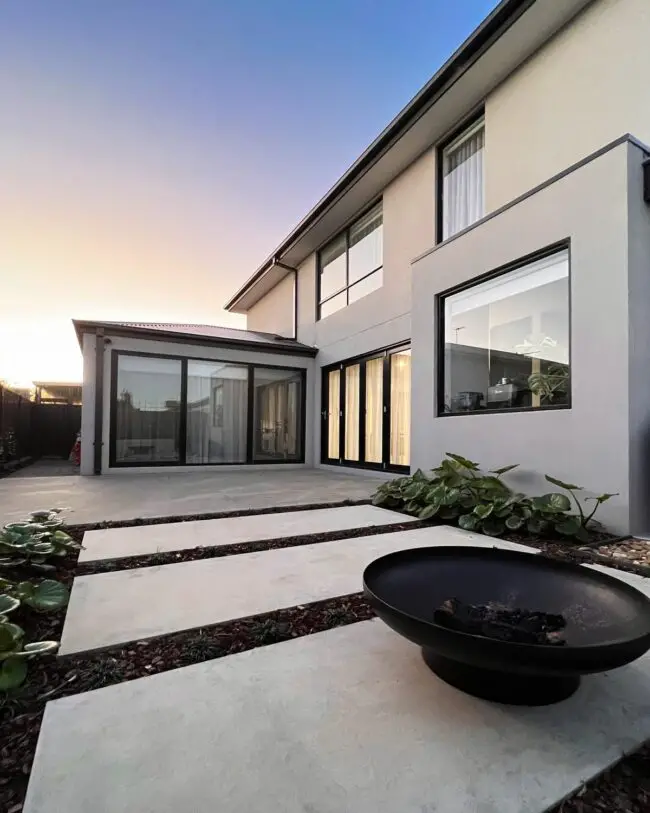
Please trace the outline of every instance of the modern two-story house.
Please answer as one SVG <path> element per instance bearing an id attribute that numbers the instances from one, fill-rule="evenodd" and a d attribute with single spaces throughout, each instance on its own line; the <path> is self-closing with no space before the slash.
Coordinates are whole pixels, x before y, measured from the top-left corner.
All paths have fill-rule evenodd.
<path id="1" fill-rule="evenodd" d="M 282 464 L 398 472 L 434 466 L 447 451 L 462 453 L 490 467 L 518 462 L 521 490 L 543 490 L 545 472 L 582 485 L 588 490 L 620 493 L 603 508 L 602 520 L 624 533 L 650 531 L 650 319 L 650 173 L 650 112 L 645 85 L 650 71 L 650 2 L 638 0 L 503 0 L 228 302 L 227 310 L 247 315 L 247 332 L 197 326 L 75 322 L 84 356 L 82 473 L 209 465 L 246 466 Z"/>

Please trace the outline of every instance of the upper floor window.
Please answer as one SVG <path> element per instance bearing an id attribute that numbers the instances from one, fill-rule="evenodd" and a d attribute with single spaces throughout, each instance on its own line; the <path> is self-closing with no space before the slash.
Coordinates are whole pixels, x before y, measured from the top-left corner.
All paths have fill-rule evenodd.
<path id="1" fill-rule="evenodd" d="M 484 155 L 485 133 L 484 119 L 481 119 L 463 132 L 442 150 L 442 240 L 446 239 L 480 219 L 485 214 L 484 193 Z"/>
<path id="2" fill-rule="evenodd" d="M 329 315 L 381 287 L 383 279 L 383 217 L 382 204 L 379 203 L 346 230 L 335 238 L 319 252 L 318 318 L 324 318 Z"/>

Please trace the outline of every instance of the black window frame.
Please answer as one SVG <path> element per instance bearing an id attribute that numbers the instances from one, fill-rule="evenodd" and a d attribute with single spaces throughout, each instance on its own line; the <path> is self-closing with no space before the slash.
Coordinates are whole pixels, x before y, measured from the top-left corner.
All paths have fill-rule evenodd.
<path id="1" fill-rule="evenodd" d="M 383 234 L 382 238 L 382 264 L 361 277 L 350 284 L 349 274 L 350 232 L 357 223 L 374 209 L 381 206 L 383 227 L 383 196 L 366 208 L 352 220 L 346 228 L 338 232 L 317 250 L 316 278 L 316 322 L 328 317 L 321 315 L 322 305 L 328 302 L 341 294 L 345 293 L 345 308 L 350 306 L 349 294 L 350 288 L 358 284 L 383 270 Z M 345 256 L 346 260 L 345 285 L 334 292 L 322 301 L 321 297 L 322 253 L 330 244 L 342 237 L 345 239 Z"/>
<path id="2" fill-rule="evenodd" d="M 482 120 L 485 133 L 485 107 L 481 105 L 452 129 L 439 143 L 436 147 L 436 219 L 435 228 L 436 244 L 452 239 L 462 232 L 463 230 L 447 237 L 443 237 L 444 219 L 444 155 L 449 146 L 466 132 L 476 126 Z M 475 224 L 471 224 L 466 228 L 470 228 Z"/>
<path id="3" fill-rule="evenodd" d="M 435 376 L 435 418 L 448 418 L 484 416 L 490 414 L 536 413 L 572 409 L 573 377 L 573 363 L 572 350 L 573 346 L 572 323 L 572 255 L 570 238 L 566 238 L 501 266 L 466 282 L 443 291 L 436 295 L 435 300 L 436 325 L 434 355 L 436 367 Z M 565 250 L 568 255 L 568 303 L 569 367 L 569 386 L 566 403 L 546 405 L 488 409 L 457 412 L 445 412 L 445 300 L 451 296 L 478 286 L 483 283 L 507 274 Z"/>
<path id="4" fill-rule="evenodd" d="M 290 365 L 277 365 L 228 359 L 153 353 L 134 350 L 111 350 L 110 403 L 109 426 L 109 468 L 151 468 L 180 467 L 197 468 L 209 466 L 233 467 L 275 465 L 301 465 L 305 463 L 306 445 L 306 421 L 307 369 Z M 179 461 L 148 462 L 140 461 L 116 461 L 117 400 L 118 396 L 118 368 L 120 356 L 167 359 L 181 362 L 181 393 L 179 431 Z M 247 391 L 246 458 L 245 462 L 225 462 L 191 463 L 186 462 L 187 440 L 187 398 L 188 364 L 191 361 L 231 364 L 247 368 Z M 301 454 L 298 459 L 284 459 L 256 460 L 254 456 L 254 406 L 255 388 L 254 373 L 255 369 L 270 369 L 285 370 L 301 374 L 301 402 L 299 408 Z"/>

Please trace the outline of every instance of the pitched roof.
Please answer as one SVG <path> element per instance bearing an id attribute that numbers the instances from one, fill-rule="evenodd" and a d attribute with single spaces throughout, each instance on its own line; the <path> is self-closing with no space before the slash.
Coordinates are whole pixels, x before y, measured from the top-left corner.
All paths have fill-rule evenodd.
<path id="1" fill-rule="evenodd" d="M 309 355 L 316 356 L 317 349 L 301 343 L 293 339 L 270 333 L 237 329 L 220 326 L 195 324 L 132 322 L 72 320 L 81 346 L 83 333 L 95 333 L 98 328 L 120 335 L 125 335 L 195 344 L 245 347 L 288 354 Z"/>

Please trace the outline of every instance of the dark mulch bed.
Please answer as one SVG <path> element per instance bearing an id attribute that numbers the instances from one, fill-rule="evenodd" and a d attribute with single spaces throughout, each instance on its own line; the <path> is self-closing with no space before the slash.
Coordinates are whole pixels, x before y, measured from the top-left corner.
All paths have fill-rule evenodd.
<path id="1" fill-rule="evenodd" d="M 21 812 L 45 703 L 50 700 L 142 677 L 371 618 L 374 614 L 360 593 L 226 623 L 163 636 L 83 656 L 49 657 L 32 661 L 27 685 L 0 701 L 0 810 L 16 813 Z M 552 813 L 647 813 L 650 809 L 650 748 L 648 744 L 590 783 L 570 799 L 555 808 Z M 108 569 L 158 564 L 195 558 L 213 557 L 370 534 L 422 527 L 422 522 L 341 532 L 206 549 L 198 549 L 111 562 Z M 508 539 L 540 548 L 545 555 L 578 562 L 600 562 L 622 570 L 648 575 L 643 568 L 589 551 L 580 551 L 563 540 L 534 541 L 511 533 Z M 42 615 L 21 607 L 14 618 L 26 629 L 30 640 L 59 639 L 65 613 Z M 69 584 L 79 572 L 99 572 L 98 562 L 79 568 L 71 557 L 58 562 L 60 570 L 53 575 Z M 219 514 L 123 523 L 106 523 L 72 529 L 78 539 L 86 529 L 223 517 Z M 299 506 L 293 510 L 305 510 L 317 506 Z M 292 510 L 282 507 L 272 512 Z M 236 514 L 268 513 L 256 511 Z"/>
<path id="2" fill-rule="evenodd" d="M 128 520 L 119 520 L 80 524 L 69 524 L 66 529 L 74 538 L 80 540 L 84 532 L 92 530 L 132 527 L 146 525 L 154 525 L 225 518 L 296 512 L 309 510 L 371 504 L 371 499 L 360 499 L 356 500 L 344 500 L 336 502 L 281 506 L 224 511 L 185 515 L 172 515 L 163 517 L 139 518 Z"/>
<path id="3" fill-rule="evenodd" d="M 86 656 L 48 657 L 31 663 L 28 681 L 25 686 L 8 697 L 0 709 L 0 810 L 19 812 L 22 808 L 45 705 L 48 700 L 95 689 L 306 635 L 371 618 L 374 614 L 361 595 L 356 594 L 190 631 L 162 636 Z M 22 619 L 32 634 L 42 634 L 42 638 L 58 637 L 63 619 L 63 612 L 55 615 L 41 616 L 33 626 L 27 618 Z"/>
<path id="4" fill-rule="evenodd" d="M 593 780 L 566 801 L 555 807 L 550 813 L 647 813 L 650 809 L 650 744 L 647 744 L 639 750 L 626 758 L 597 778 Z"/>
<path id="5" fill-rule="evenodd" d="M 415 521 L 395 524 L 365 527 L 355 529 L 311 534 L 267 540 L 215 546 L 190 548 L 179 551 L 172 551 L 78 564 L 76 575 L 86 575 L 118 570 L 124 570 L 204 559 L 208 559 L 318 543 L 410 530 L 425 527 L 429 524 L 421 521 Z"/>

